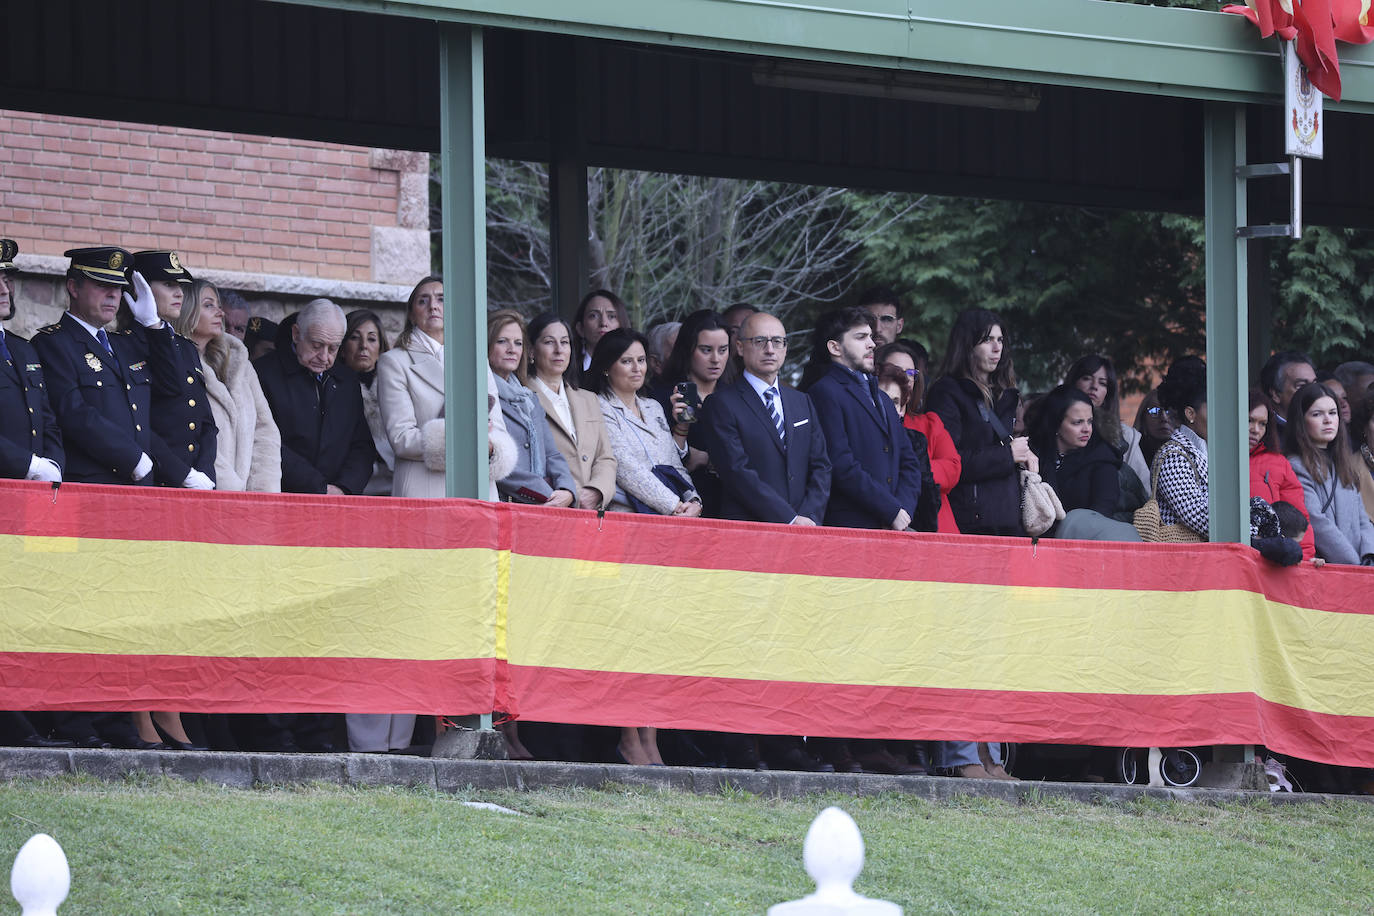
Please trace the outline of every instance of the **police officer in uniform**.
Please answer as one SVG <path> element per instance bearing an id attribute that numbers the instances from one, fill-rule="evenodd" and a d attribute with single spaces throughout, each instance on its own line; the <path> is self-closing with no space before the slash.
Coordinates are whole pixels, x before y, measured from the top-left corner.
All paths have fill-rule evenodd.
<path id="1" fill-rule="evenodd" d="M 152 371 L 152 427 L 156 436 L 153 455 L 159 483 L 165 486 L 182 486 L 201 489 L 213 489 L 217 431 L 206 393 L 201 362 L 195 344 L 175 333 L 170 324 L 179 316 L 184 292 L 194 280 L 174 251 L 140 251 L 133 255 L 134 271 L 131 280 L 136 296 L 127 291 L 123 294 L 127 308 L 120 310 L 121 329 L 142 347 Z M 132 317 L 135 308 L 151 301 L 162 326 L 147 327 Z"/>
<path id="2" fill-rule="evenodd" d="M 108 333 L 104 328 L 116 315 L 122 291 L 128 286 L 126 271 L 133 258 L 126 250 L 116 247 L 69 249 L 64 255 L 72 259 L 65 282 L 70 305 L 58 323 L 41 328 L 32 340 L 43 364 L 50 401 L 61 429 L 66 456 L 65 479 L 77 482 L 151 485 L 156 483 L 152 456 L 154 435 L 150 418 L 152 379 L 146 356 L 128 334 Z"/>
<path id="3" fill-rule="evenodd" d="M 64 458 L 61 434 L 49 402 L 41 363 L 37 353 L 29 341 L 0 329 L 0 476 L 61 483 Z M 0 320 L 8 320 L 14 316 L 16 306 L 12 276 L 17 270 L 13 262 L 19 248 L 12 239 L 0 239 Z"/>

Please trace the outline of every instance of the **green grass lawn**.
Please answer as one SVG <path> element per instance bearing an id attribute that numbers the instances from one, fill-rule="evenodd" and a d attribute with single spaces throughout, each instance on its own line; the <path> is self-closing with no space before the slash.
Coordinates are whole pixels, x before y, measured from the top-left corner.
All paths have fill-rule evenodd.
<path id="1" fill-rule="evenodd" d="M 1352 801 L 1297 805 L 1216 806 L 1142 801 L 1126 805 L 1091 805 L 1050 799 L 1021 805 L 975 798 L 934 802 L 898 795 L 777 800 L 740 793 L 700 796 L 648 789 L 554 790 L 447 795 L 424 790 L 317 788 L 244 791 L 158 780 L 107 783 L 81 778 L 0 784 L 5 868 L 28 835 L 43 830 L 61 841 L 72 865 L 73 887 L 62 916 L 158 913 L 253 914 L 512 913 L 762 913 L 769 905 L 809 893 L 800 850 L 808 823 L 823 806 L 836 803 L 856 818 L 867 844 L 867 866 L 856 889 L 900 903 L 908 913 L 1342 913 L 1371 912 L 1374 899 L 1374 806 Z M 490 801 L 524 812 L 520 818 L 463 806 L 465 800 Z"/>

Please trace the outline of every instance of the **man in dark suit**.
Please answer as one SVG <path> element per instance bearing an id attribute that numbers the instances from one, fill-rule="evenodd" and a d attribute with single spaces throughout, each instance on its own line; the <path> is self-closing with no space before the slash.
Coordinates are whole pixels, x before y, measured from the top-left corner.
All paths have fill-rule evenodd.
<path id="1" fill-rule="evenodd" d="M 711 460 L 722 484 L 721 514 L 727 518 L 813 526 L 823 517 L 830 490 L 831 470 L 822 429 L 815 421 L 811 400 L 804 393 L 776 384 L 786 353 L 786 336 L 782 323 L 773 316 L 759 311 L 746 318 L 734 343 L 745 370 L 736 384 L 717 391 L 703 404 L 702 419 Z"/>
<path id="2" fill-rule="evenodd" d="M 703 403 L 701 420 L 711 461 L 722 483 L 721 515 L 728 518 L 815 527 L 824 514 L 830 486 L 830 469 L 823 433 L 815 420 L 811 401 L 804 393 L 778 385 L 778 375 L 786 355 L 786 333 L 780 320 L 766 313 L 756 311 L 745 319 L 732 343 L 744 369 L 736 384 L 719 389 Z M 797 736 L 758 736 L 758 752 L 768 767 L 831 773 L 836 767 L 815 758 Z"/>
<path id="3" fill-rule="evenodd" d="M 915 452 L 891 400 L 880 391 L 873 376 L 875 343 L 870 315 L 858 308 L 836 310 L 822 317 L 815 330 L 808 378 L 813 380 L 807 389 L 825 436 L 832 469 L 831 493 L 824 524 L 845 527 L 908 530 L 920 495 L 921 471 Z"/>
<path id="4" fill-rule="evenodd" d="M 326 299 L 316 299 L 281 324 L 276 349 L 254 361 L 262 388 L 282 436 L 282 492 L 333 494 L 361 494 L 371 476 L 376 454 L 363 411 L 360 383 L 350 369 L 335 362 L 347 326 L 341 308 Z"/>
<path id="5" fill-rule="evenodd" d="M 7 333 L 0 327 L 0 477 L 61 483 L 64 458 L 60 431 L 48 399 L 42 368 L 37 352 L 27 340 Z M 12 239 L 0 239 L 0 321 L 14 317 L 16 307 L 12 276 L 17 270 L 13 262 L 19 248 Z"/>
<path id="6" fill-rule="evenodd" d="M 71 263 L 65 280 L 70 305 L 58 323 L 41 328 L 32 341 L 43 367 L 50 402 L 60 427 L 66 456 L 65 478 L 71 481 L 110 484 L 155 484 L 151 417 L 151 374 L 145 351 L 126 334 L 106 332 L 105 327 L 116 315 L 132 256 L 117 246 L 67 250 Z"/>

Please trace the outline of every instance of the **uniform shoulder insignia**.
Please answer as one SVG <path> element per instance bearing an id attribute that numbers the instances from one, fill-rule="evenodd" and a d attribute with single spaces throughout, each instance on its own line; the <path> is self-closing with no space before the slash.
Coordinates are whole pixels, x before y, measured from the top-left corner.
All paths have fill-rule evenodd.
<path id="1" fill-rule="evenodd" d="M 130 327 L 130 329 L 118 330 L 114 333 L 118 334 L 127 335 L 132 335 L 133 331 Z"/>
<path id="2" fill-rule="evenodd" d="M 55 323 L 38 329 L 37 333 L 48 334 L 53 334 L 60 330 L 60 324 Z"/>

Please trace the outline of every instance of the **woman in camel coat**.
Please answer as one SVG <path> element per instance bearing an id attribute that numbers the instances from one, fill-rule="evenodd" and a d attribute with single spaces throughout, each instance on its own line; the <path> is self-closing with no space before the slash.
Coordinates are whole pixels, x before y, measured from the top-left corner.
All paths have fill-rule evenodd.
<path id="1" fill-rule="evenodd" d="M 538 395 L 556 446 L 567 461 L 578 488 L 576 506 L 586 509 L 600 509 L 607 505 L 615 493 L 616 459 L 612 451 L 597 397 L 590 392 L 576 389 L 568 381 L 572 351 L 570 327 L 564 319 L 553 313 L 546 313 L 534 319 L 528 330 L 530 345 L 530 368 L 525 385 Z"/>

